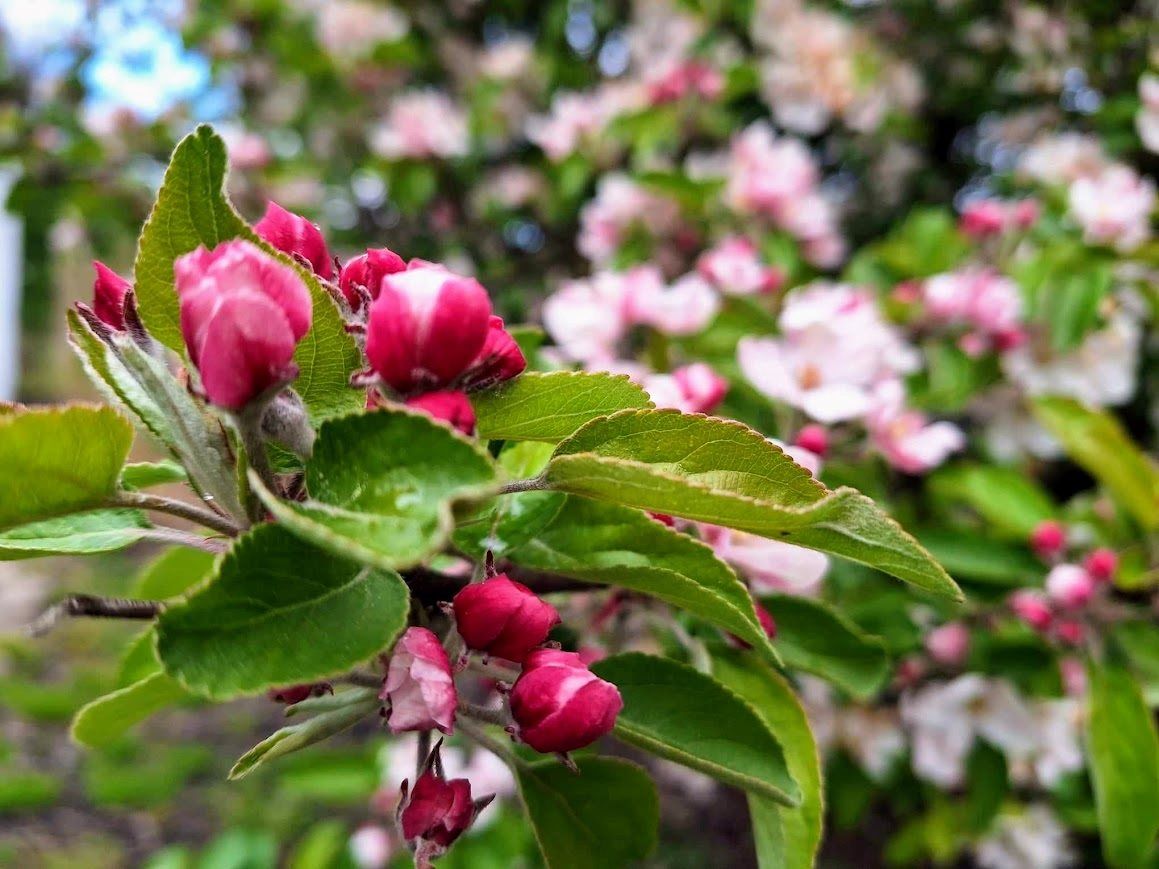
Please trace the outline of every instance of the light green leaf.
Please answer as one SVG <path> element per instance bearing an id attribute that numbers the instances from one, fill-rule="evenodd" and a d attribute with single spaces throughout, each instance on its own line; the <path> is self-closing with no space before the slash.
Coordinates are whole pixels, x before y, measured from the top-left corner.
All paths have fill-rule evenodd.
<path id="1" fill-rule="evenodd" d="M 122 472 L 121 479 L 121 487 L 131 489 L 142 489 L 165 484 L 187 482 L 188 478 L 184 468 L 178 463 L 171 461 L 132 463 L 126 465 Z"/>
<path id="2" fill-rule="evenodd" d="M 749 592 L 728 566 L 718 559 L 707 545 L 672 529 L 634 509 L 551 492 L 532 492 L 498 499 L 498 513 L 475 524 L 462 527 L 455 537 L 457 544 L 479 556 L 486 549 L 523 567 L 567 575 L 578 579 L 625 588 L 653 596 L 742 638 L 776 661 L 776 653 L 760 625 Z"/>
<path id="3" fill-rule="evenodd" d="M 194 591 L 185 602 L 168 607 L 157 622 L 157 651 L 166 671 L 195 693 L 218 699 L 262 691 L 269 687 L 321 680 L 357 665 L 389 646 L 406 624 L 409 607 L 408 589 L 398 575 L 390 571 L 376 570 L 336 557 L 295 537 L 277 525 L 262 525 L 239 540 L 221 562 L 212 581 Z"/>
<path id="4" fill-rule="evenodd" d="M 1036 417 L 1061 443 L 1068 456 L 1095 477 L 1126 510 L 1147 530 L 1159 530 L 1159 466 L 1137 447 L 1115 417 L 1106 411 L 1089 408 L 1073 400 L 1051 397 L 1034 400 L 1031 406 Z"/>
<path id="5" fill-rule="evenodd" d="M 283 501 L 263 487 L 253 474 L 250 481 L 266 506 L 291 532 L 339 555 L 388 569 L 408 567 L 426 559 L 445 544 L 454 525 L 450 507 L 456 499 L 483 495 L 495 486 L 495 469 L 488 455 L 475 443 L 425 415 L 404 410 L 384 410 L 332 420 L 322 425 L 306 475 L 310 499 L 302 503 Z"/>
<path id="6" fill-rule="evenodd" d="M 599 373 L 558 371 L 549 373 L 526 373 L 495 389 L 474 393 L 471 399 L 477 418 L 477 430 L 480 438 L 559 442 L 591 420 L 628 408 L 649 408 L 653 405 L 644 390 L 624 376 Z"/>
<path id="7" fill-rule="evenodd" d="M 158 711 L 188 697 L 188 693 L 173 679 L 162 673 L 155 673 L 137 682 L 94 700 L 81 708 L 74 719 L 71 730 L 73 739 L 89 748 L 98 748 L 114 742 L 130 729 Z"/>
<path id="8" fill-rule="evenodd" d="M 165 600 L 177 597 L 211 574 L 217 558 L 212 554 L 201 550 L 189 548 L 173 548 L 165 552 L 145 567 L 137 577 L 133 593 L 133 597 L 149 600 Z"/>
<path id="9" fill-rule="evenodd" d="M 13 527 L 0 533 L 0 562 L 55 555 L 83 555 L 113 551 L 133 544 L 140 540 L 151 526 L 140 511 L 125 509 L 110 509 L 75 514 Z"/>
<path id="10" fill-rule="evenodd" d="M 516 770 L 519 789 L 548 869 L 620 869 L 646 857 L 655 847 L 659 817 L 658 800 L 655 787 L 645 771 L 630 762 L 610 758 L 582 757 L 576 759 L 580 774 L 573 773 L 557 761 L 551 760 L 529 765 L 519 765 Z"/>
<path id="11" fill-rule="evenodd" d="M 133 436 L 132 427 L 126 419 L 109 407 L 78 404 L 30 409 L 18 408 L 0 415 L 0 465 L 5 471 L 0 477 L 0 530 L 102 506 L 115 491 Z"/>
<path id="12" fill-rule="evenodd" d="M 117 688 L 125 688 L 145 679 L 153 674 L 163 672 L 155 651 L 155 628 L 151 625 L 133 639 L 122 654 L 117 675 Z"/>
<path id="13" fill-rule="evenodd" d="M 559 446 L 543 477 L 550 488 L 733 528 L 835 554 L 882 570 L 929 592 L 959 600 L 962 594 L 947 574 L 919 544 L 866 496 L 848 487 L 830 492 L 761 435 L 738 423 L 664 410 L 626 411 L 589 423 Z"/>
<path id="14" fill-rule="evenodd" d="M 360 363 L 360 355 L 328 293 L 309 270 L 262 242 L 231 206 L 225 193 L 227 157 L 224 143 L 210 126 L 202 125 L 180 141 L 173 153 L 154 206 L 140 238 L 135 266 L 135 292 L 141 316 L 152 335 L 177 352 L 183 352 L 178 299 L 175 288 L 173 265 L 176 258 L 201 246 L 211 249 L 228 239 L 247 239 L 296 270 L 310 291 L 313 304 L 313 326 L 294 353 L 301 372 L 294 388 L 303 399 L 313 420 L 318 421 L 357 409 L 363 403 L 363 394 L 349 387 L 349 375 Z"/>
<path id="15" fill-rule="evenodd" d="M 625 704 L 617 719 L 614 733 L 618 738 L 653 753 L 709 775 L 721 781 L 786 805 L 800 804 L 801 792 L 787 769 L 784 754 L 773 732 L 748 704 L 714 678 L 670 659 L 630 652 L 601 660 L 592 666 L 593 673 L 618 686 Z"/>
<path id="16" fill-rule="evenodd" d="M 1159 744 L 1154 721 L 1145 704 L 1138 685 L 1129 673 L 1114 665 L 1091 664 L 1088 668 L 1089 683 L 1086 738 L 1103 850 L 1107 863 L 1114 867 L 1133 867 L 1145 865 L 1154 852 L 1155 837 L 1159 832 Z"/>
<path id="17" fill-rule="evenodd" d="M 975 532 L 952 531 L 939 528 L 917 531 L 916 535 L 920 543 L 957 579 L 1001 587 L 1015 588 L 1031 584 L 1042 575 L 1042 564 L 1027 548 L 1024 543 L 1014 543 L 981 536 Z"/>
<path id="18" fill-rule="evenodd" d="M 357 696 L 348 698 L 340 694 L 327 699 L 345 701 L 340 704 L 300 723 L 281 728 L 245 753 L 232 767 L 228 777 L 232 780 L 243 778 L 261 765 L 319 742 L 348 729 L 364 718 L 374 713 L 382 704 L 373 691 L 368 698 L 366 692 L 351 691 L 343 693 Z"/>
<path id="19" fill-rule="evenodd" d="M 866 700 L 875 694 L 890 673 L 889 659 L 882 641 L 863 632 L 859 627 L 823 602 L 790 595 L 774 595 L 761 599 L 777 624 L 776 647 L 788 667 L 812 673 L 832 682 L 856 698 Z"/>
<path id="20" fill-rule="evenodd" d="M 749 653 L 723 649 L 714 655 L 713 675 L 750 704 L 777 738 L 784 751 L 788 771 L 799 786 L 802 797 L 800 806 L 791 808 L 779 804 L 768 798 L 749 793 L 748 797 L 759 866 L 763 869 L 811 869 L 820 844 L 824 811 L 823 783 L 819 755 L 808 720 L 799 700 L 783 677 Z"/>
<path id="21" fill-rule="evenodd" d="M 1001 533 L 1024 542 L 1040 522 L 1057 517 L 1057 512 L 1050 496 L 1034 481 L 1013 468 L 991 465 L 960 463 L 937 470 L 927 481 L 934 496 L 949 504 L 965 504 Z"/>

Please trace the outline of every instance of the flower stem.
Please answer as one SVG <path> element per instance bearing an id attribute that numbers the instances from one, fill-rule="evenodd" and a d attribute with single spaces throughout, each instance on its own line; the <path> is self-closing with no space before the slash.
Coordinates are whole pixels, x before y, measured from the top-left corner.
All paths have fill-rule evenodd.
<path id="1" fill-rule="evenodd" d="M 183 501 L 149 493 L 132 491 L 121 491 L 114 494 L 109 502 L 109 506 L 133 508 L 165 513 L 196 523 L 231 537 L 237 536 L 241 530 L 231 519 L 196 505 Z"/>

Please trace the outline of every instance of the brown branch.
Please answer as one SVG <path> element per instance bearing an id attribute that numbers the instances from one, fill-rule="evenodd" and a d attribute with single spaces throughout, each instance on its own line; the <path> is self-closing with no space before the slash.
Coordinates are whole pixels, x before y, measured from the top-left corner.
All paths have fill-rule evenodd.
<path id="1" fill-rule="evenodd" d="M 221 515 L 188 502 L 149 493 L 133 491 L 122 491 L 114 494 L 110 501 L 110 506 L 127 507 L 164 513 L 191 521 L 231 537 L 237 536 L 242 529 L 231 520 Z"/>
<path id="2" fill-rule="evenodd" d="M 45 635 L 64 619 L 74 617 L 87 617 L 132 620 L 154 620 L 164 609 L 164 604 L 156 601 L 129 599 L 107 598 L 82 594 L 70 595 L 48 609 L 27 627 L 27 633 L 33 637 Z"/>

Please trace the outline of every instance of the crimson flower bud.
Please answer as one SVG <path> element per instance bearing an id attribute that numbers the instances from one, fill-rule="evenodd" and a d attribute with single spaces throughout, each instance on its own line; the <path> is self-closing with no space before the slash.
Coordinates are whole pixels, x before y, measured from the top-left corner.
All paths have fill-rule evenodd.
<path id="1" fill-rule="evenodd" d="M 343 266 L 339 278 L 339 286 L 352 308 L 357 311 L 361 306 L 362 300 L 356 288 L 360 286 L 366 289 L 372 299 L 378 297 L 383 277 L 407 270 L 406 262 L 400 256 L 386 247 L 376 249 L 367 249 L 365 253 L 353 258 Z"/>
<path id="2" fill-rule="evenodd" d="M 528 588 L 502 574 L 479 583 L 468 585 L 454 596 L 453 605 L 458 630 L 469 648 L 521 664 L 532 650 L 543 643 L 554 626 L 561 622 L 556 609 L 537 596 Z"/>
<path id="3" fill-rule="evenodd" d="M 517 725 L 519 738 L 533 749 L 543 753 L 564 753 L 584 747 L 610 732 L 623 705 L 620 693 L 615 686 L 599 678 L 586 667 L 578 654 L 551 649 L 540 649 L 530 653 L 524 660 L 522 673 L 513 687 L 509 698 L 512 715 Z"/>
<path id="4" fill-rule="evenodd" d="M 1009 599 L 1009 605 L 1016 616 L 1030 627 L 1038 631 L 1044 631 L 1049 628 L 1053 621 L 1053 615 L 1045 598 L 1037 591 L 1026 589 L 1022 589 L 1011 595 Z"/>
<path id="5" fill-rule="evenodd" d="M 1085 606 L 1093 597 L 1096 586 L 1095 580 L 1081 567 L 1071 564 L 1058 564 L 1050 570 L 1045 583 L 1047 593 L 1051 600 L 1063 607 L 1075 609 Z"/>
<path id="6" fill-rule="evenodd" d="M 950 622 L 940 626 L 929 633 L 926 637 L 924 643 L 927 652 L 933 660 L 943 665 L 953 667 L 960 666 L 965 660 L 969 650 L 970 636 L 968 628 L 960 622 Z"/>
<path id="7" fill-rule="evenodd" d="M 262 392 L 297 373 L 292 359 L 297 342 L 309 331 L 312 315 L 310 294 L 298 274 L 251 243 L 241 240 L 226 242 L 209 251 L 202 247 L 177 259 L 174 266 L 183 335 L 191 360 L 200 372 L 203 389 L 211 403 L 237 411 Z"/>
<path id="8" fill-rule="evenodd" d="M 1083 567 L 1090 576 L 1101 583 L 1109 582 L 1114 576 L 1118 568 L 1118 556 L 1114 551 L 1107 548 L 1098 548 L 1087 555 L 1083 562 Z"/>
<path id="9" fill-rule="evenodd" d="M 271 689 L 268 693 L 269 699 L 275 702 L 284 704 L 288 706 L 296 704 L 312 696 L 321 696 L 325 694 L 333 694 L 333 686 L 328 682 L 292 685 L 283 688 Z"/>
<path id="10" fill-rule="evenodd" d="M 408 796 L 399 816 L 403 837 L 408 841 L 425 840 L 445 849 L 451 845 L 470 825 L 476 813 L 476 808 L 472 800 L 470 782 L 466 779 L 447 780 L 436 775 L 434 769 L 428 768 L 418 778 Z"/>
<path id="11" fill-rule="evenodd" d="M 456 390 L 446 390 L 426 393 L 407 400 L 406 405 L 424 412 L 437 420 L 444 421 L 465 434 L 470 435 L 474 433 L 476 418 L 472 405 L 464 392 Z"/>
<path id="12" fill-rule="evenodd" d="M 527 365 L 526 360 L 517 342 L 505 328 L 502 318 L 492 315 L 489 320 L 488 332 L 482 348 L 471 363 L 462 383 L 464 389 L 470 390 L 487 387 L 511 379 L 524 371 Z"/>
<path id="13" fill-rule="evenodd" d="M 760 625 L 770 640 L 775 640 L 777 633 L 777 627 L 773 617 L 764 606 L 758 602 L 754 602 L 756 611 Z"/>
<path id="14" fill-rule="evenodd" d="M 99 261 L 93 261 L 96 277 L 93 287 L 93 313 L 104 323 L 115 330 L 122 331 L 126 328 L 124 310 L 125 297 L 132 287 L 131 283 Z"/>
<path id="15" fill-rule="evenodd" d="M 408 270 L 382 278 L 379 294 L 371 306 L 367 328 L 366 353 L 372 369 L 391 387 L 403 394 L 441 389 L 450 385 L 465 372 L 483 348 L 490 330 L 491 304 L 487 292 L 475 279 L 459 276 L 440 266 L 413 262 Z"/>
<path id="16" fill-rule="evenodd" d="M 829 446 L 829 438 L 827 430 L 822 425 L 808 424 L 801 428 L 794 441 L 795 445 L 807 450 L 823 458 L 827 453 Z"/>
<path id="17" fill-rule="evenodd" d="M 254 227 L 256 234 L 270 245 L 284 253 L 304 259 L 319 277 L 329 281 L 333 274 L 333 262 L 322 234 L 316 225 L 305 218 L 288 211 L 271 201 L 263 217 Z"/>
<path id="18" fill-rule="evenodd" d="M 1085 636 L 1085 629 L 1082 623 L 1076 620 L 1070 619 L 1061 619 L 1055 627 L 1055 635 L 1062 643 L 1072 646 L 1077 646 L 1081 644 Z"/>
<path id="19" fill-rule="evenodd" d="M 1067 545 L 1067 536 L 1066 531 L 1062 524 L 1054 520 L 1045 520 L 1038 523 L 1031 533 L 1029 542 L 1033 550 L 1043 559 L 1051 559 L 1062 553 Z"/>
<path id="20" fill-rule="evenodd" d="M 984 199 L 970 203 L 963 209 L 959 223 L 959 228 L 964 234 L 977 239 L 983 238 L 1001 233 L 1007 226 L 1008 213 L 1006 204 L 998 200 Z"/>
<path id="21" fill-rule="evenodd" d="M 380 697 L 391 704 L 388 725 L 393 733 L 414 730 L 429 730 L 435 727 L 444 733 L 451 733 L 458 702 L 449 657 L 436 635 L 426 628 L 410 627 L 397 642 L 391 656 L 385 681 Z"/>

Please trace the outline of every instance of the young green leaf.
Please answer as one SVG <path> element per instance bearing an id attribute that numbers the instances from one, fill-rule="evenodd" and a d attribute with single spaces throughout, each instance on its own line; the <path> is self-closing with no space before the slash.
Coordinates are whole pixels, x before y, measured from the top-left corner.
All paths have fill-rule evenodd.
<path id="1" fill-rule="evenodd" d="M 365 692 L 351 691 L 327 699 L 344 702 L 300 723 L 281 728 L 245 753 L 232 767 L 228 777 L 232 780 L 243 778 L 263 764 L 329 738 L 352 727 L 359 721 L 374 713 L 382 704 L 375 696 L 366 697 Z M 358 695 L 347 699 L 343 694 Z"/>
<path id="2" fill-rule="evenodd" d="M 743 639 L 775 661 L 779 660 L 756 616 L 750 593 L 727 565 L 717 558 L 709 547 L 654 520 L 636 509 L 550 492 L 531 492 L 499 499 L 496 515 L 461 528 L 455 537 L 457 544 L 479 556 L 488 547 L 499 557 L 528 568 L 558 573 L 587 581 L 628 589 L 658 598 Z"/>
<path id="3" fill-rule="evenodd" d="M 964 503 L 1003 535 L 1022 541 L 1027 540 L 1037 525 L 1042 521 L 1055 518 L 1057 513 L 1052 499 L 1037 483 L 1015 469 L 1003 466 L 959 463 L 938 470 L 927 480 L 931 493 L 938 499 L 948 504 Z"/>
<path id="4" fill-rule="evenodd" d="M 154 673 L 137 682 L 94 700 L 80 709 L 73 721 L 71 731 L 73 739 L 89 748 L 99 748 L 115 741 L 131 728 L 162 709 L 189 697 L 188 693 L 173 679 L 163 673 Z"/>
<path id="5" fill-rule="evenodd" d="M 1036 399 L 1031 405 L 1035 416 L 1062 444 L 1069 457 L 1100 481 L 1120 505 L 1134 517 L 1142 527 L 1150 531 L 1159 529 L 1159 466 L 1136 446 L 1116 418 L 1106 411 L 1089 408 L 1071 399 L 1049 397 Z"/>
<path id="6" fill-rule="evenodd" d="M 588 424 L 559 446 L 543 477 L 551 488 L 733 528 L 831 553 L 872 566 L 930 592 L 959 600 L 962 593 L 938 563 L 908 534 L 867 497 L 848 487 L 829 491 L 762 436 L 742 424 L 670 411 L 625 411 Z"/>
<path id="7" fill-rule="evenodd" d="M 1138 685 L 1128 672 L 1114 665 L 1092 663 L 1088 668 L 1089 687 L 1086 738 L 1104 857 L 1113 868 L 1143 866 L 1152 855 L 1159 828 L 1159 740 L 1151 713 L 1144 702 Z"/>
<path id="8" fill-rule="evenodd" d="M 614 734 L 626 742 L 709 775 L 721 781 L 785 805 L 798 805 L 802 794 L 786 767 L 785 757 L 774 733 L 747 703 L 715 679 L 688 666 L 669 659 L 636 653 L 629 653 L 607 658 L 591 666 L 594 673 L 618 686 L 625 704 L 616 722 Z"/>
<path id="9" fill-rule="evenodd" d="M 171 548 L 143 568 L 137 577 L 132 595 L 137 598 L 149 600 L 166 600 L 179 596 L 210 575 L 217 559 L 213 554 L 193 548 Z"/>
<path id="10" fill-rule="evenodd" d="M 360 365 L 360 354 L 330 296 L 308 269 L 263 242 L 234 210 L 224 191 L 228 160 L 224 143 L 211 127 L 203 124 L 183 139 L 174 150 L 154 207 L 140 237 L 135 267 L 135 292 L 140 315 L 153 337 L 180 353 L 183 347 L 173 265 L 176 258 L 203 245 L 209 249 L 231 239 L 247 239 L 295 269 L 309 289 L 313 303 L 313 326 L 296 350 L 295 359 L 301 371 L 295 387 L 315 422 L 358 409 L 364 400 L 361 393 L 349 387 L 349 374 Z"/>
<path id="11" fill-rule="evenodd" d="M 183 467 L 178 463 L 171 461 L 132 463 L 126 465 L 122 472 L 121 479 L 121 488 L 134 489 L 143 489 L 166 484 L 188 482 L 188 477 Z"/>
<path id="12" fill-rule="evenodd" d="M 495 389 L 475 393 L 471 399 L 477 418 L 477 429 L 480 438 L 543 441 L 555 443 L 569 436 L 587 422 L 623 409 L 653 407 L 645 391 L 625 376 L 600 373 L 558 371 L 549 373 L 526 373 Z"/>
<path id="13" fill-rule="evenodd" d="M 798 784 L 801 792 L 801 804 L 795 808 L 781 805 L 766 797 L 750 793 L 748 799 L 759 865 L 763 869 L 811 869 L 821 840 L 824 811 L 823 783 L 819 755 L 809 723 L 800 702 L 784 678 L 750 653 L 722 649 L 714 655 L 713 672 L 718 679 L 750 704 L 777 738 L 783 749 L 789 773 Z"/>
<path id="14" fill-rule="evenodd" d="M 889 659 L 882 641 L 863 632 L 860 628 L 823 602 L 790 595 L 774 595 L 761 599 L 777 624 L 776 646 L 788 667 L 809 672 L 831 681 L 856 698 L 867 699 L 875 694 L 889 674 Z"/>
<path id="15" fill-rule="evenodd" d="M 483 495 L 495 485 L 495 468 L 489 457 L 478 445 L 425 415 L 399 409 L 385 409 L 366 414 L 352 415 L 324 423 L 306 472 L 310 499 L 302 503 L 283 501 L 263 487 L 254 474 L 251 481 L 265 505 L 292 533 L 342 556 L 387 569 L 408 567 L 426 559 L 444 545 L 453 527 L 451 507 L 455 499 Z"/>
<path id="16" fill-rule="evenodd" d="M 577 759 L 578 776 L 554 759 L 530 765 L 520 764 L 516 769 L 519 789 L 548 869 L 618 869 L 644 858 L 655 848 L 659 818 L 658 798 L 655 787 L 647 773 L 636 765 L 620 759 L 582 757 Z"/>
<path id="17" fill-rule="evenodd" d="M 78 404 L 34 409 L 17 408 L 0 416 L 0 466 L 7 470 L 0 478 L 0 530 L 102 506 L 115 491 L 133 436 L 132 428 L 127 420 L 111 408 Z"/>
<path id="18" fill-rule="evenodd" d="M 17 526 L 0 533 L 0 562 L 55 555 L 85 555 L 112 551 L 126 547 L 139 541 L 151 526 L 141 511 L 126 509 L 109 509 L 74 514 Z"/>
<path id="19" fill-rule="evenodd" d="M 297 538 L 277 525 L 262 525 L 237 542 L 221 562 L 212 581 L 194 591 L 185 601 L 168 607 L 157 622 L 157 650 L 166 672 L 195 692 L 218 700 L 275 686 L 320 680 L 358 665 L 390 645 L 405 625 L 410 605 L 407 588 L 397 573 L 369 568 L 335 556 Z"/>

